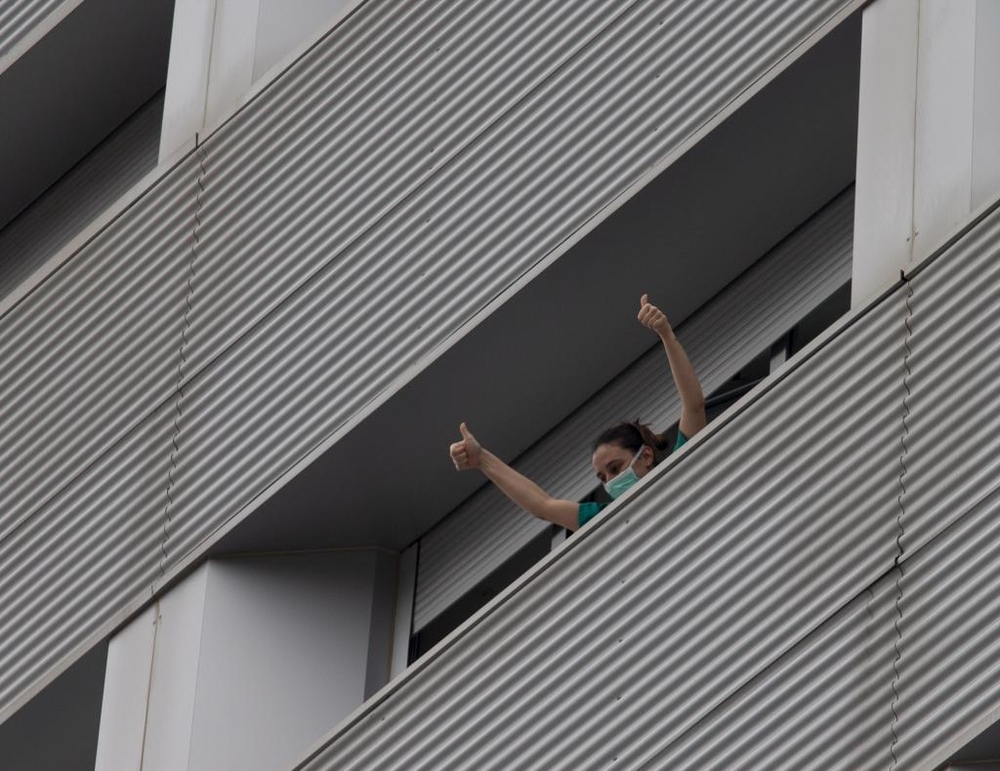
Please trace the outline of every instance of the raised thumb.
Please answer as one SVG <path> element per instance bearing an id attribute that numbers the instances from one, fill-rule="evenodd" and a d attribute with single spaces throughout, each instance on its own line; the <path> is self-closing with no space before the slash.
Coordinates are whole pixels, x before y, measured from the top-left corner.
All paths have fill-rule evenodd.
<path id="1" fill-rule="evenodd" d="M 468 429 L 465 422 L 460 423 L 460 431 L 462 435 L 464 440 L 475 439 L 471 433 Z"/>

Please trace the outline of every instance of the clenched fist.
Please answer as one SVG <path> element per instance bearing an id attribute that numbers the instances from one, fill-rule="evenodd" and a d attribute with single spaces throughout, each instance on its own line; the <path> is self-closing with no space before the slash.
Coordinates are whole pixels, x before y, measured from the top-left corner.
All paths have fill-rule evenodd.
<path id="1" fill-rule="evenodd" d="M 463 422 L 459 425 L 463 440 L 450 445 L 449 454 L 457 470 L 462 470 L 479 467 L 482 459 L 482 447 Z"/>

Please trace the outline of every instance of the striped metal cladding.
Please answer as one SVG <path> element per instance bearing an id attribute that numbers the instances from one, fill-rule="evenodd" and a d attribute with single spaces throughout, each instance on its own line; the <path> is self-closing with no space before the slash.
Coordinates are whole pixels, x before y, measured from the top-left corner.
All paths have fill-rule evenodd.
<path id="1" fill-rule="evenodd" d="M 26 209 L 0 231 L 0 300 L 4 297 L 89 225 L 102 212 L 157 165 L 163 105 L 162 93 L 141 108 Z"/>
<path id="2" fill-rule="evenodd" d="M 996 329 L 996 317 L 1000 302 L 1000 212 L 993 212 L 976 228 L 975 233 L 912 279 L 914 293 L 909 386 L 912 393 L 908 401 L 914 414 L 909 424 L 905 505 L 909 516 L 904 547 L 911 551 L 936 532 L 944 512 L 963 513 L 985 493 L 1000 486 L 1000 412 L 996 408 L 995 386 L 1000 380 L 1000 341 Z"/>
<path id="3" fill-rule="evenodd" d="M 298 768 L 503 766 L 519 751 L 518 764 L 542 767 L 866 768 L 898 767 L 935 768 L 1000 713 L 1000 659 L 996 634 L 1000 608 L 1000 495 L 975 446 L 924 457 L 943 410 L 979 398 L 968 386 L 955 389 L 956 362 L 965 346 L 982 345 L 978 324 L 991 325 L 992 315 L 978 315 L 996 296 L 996 273 L 983 265 L 1000 245 L 997 208 L 913 278 L 913 298 L 905 285 L 823 347 L 741 415 L 683 452 L 672 469 L 603 521 L 546 564 L 544 571 L 475 619 L 405 679 L 332 735 L 330 743 Z M 848 484 L 849 501 L 829 486 L 881 477 L 889 496 L 898 491 L 905 445 L 905 549 L 902 578 L 892 567 L 899 501 L 871 505 L 871 495 Z M 769 638 L 793 622 L 804 639 L 749 679 L 742 676 Z M 781 401 L 790 402 L 840 435 L 832 438 L 817 424 L 821 445 L 800 442 L 797 415 L 789 425 Z M 759 520 L 775 541 L 754 541 L 753 502 L 739 497 L 745 486 L 748 495 L 781 497 Z M 813 582 L 819 583 L 832 618 L 802 612 Z M 657 504 L 686 512 L 681 519 L 655 522 Z M 870 402 L 881 389 L 871 378 L 884 378 L 894 393 L 887 403 Z M 646 540 L 631 537 L 643 523 L 654 546 L 636 557 Z M 911 390 L 903 444 L 903 375 Z M 977 418 L 990 426 L 998 409 L 989 401 Z M 871 336 L 888 323 L 897 334 L 879 344 Z M 694 541 L 693 563 L 684 559 L 679 537 Z M 896 599 L 902 591 L 900 637 L 896 635 Z M 759 476 L 759 485 L 744 485 L 747 472 Z M 821 580 L 826 575 L 841 583 L 835 591 Z M 792 498 L 783 479 L 801 488 Z M 907 355 L 906 322 L 914 329 Z M 796 513 L 798 497 L 811 505 Z"/>
<path id="4" fill-rule="evenodd" d="M 161 567 L 166 483 L 174 421 L 173 404 L 166 404 L 0 543 L 0 691 L 0 722 L 10 715 L 40 687 L 86 649 L 91 636 L 101 631 L 108 620 L 151 595 L 151 586 Z"/>
<path id="5" fill-rule="evenodd" d="M 42 561 L 35 533 L 61 532 L 63 549 L 90 549 L 86 584 L 59 583 L 65 593 L 48 605 L 16 605 L 17 628 L 1 627 L 11 668 L 3 684 L 0 719 L 72 657 L 72 625 L 55 627 L 70 616 L 100 630 L 146 596 L 122 578 L 146 563 L 144 554 L 109 551 L 107 542 L 81 542 L 69 490 L 82 502 L 103 494 L 126 496 L 113 506 L 113 517 L 127 511 L 135 528 L 162 528 L 168 514 L 167 571 L 317 443 L 335 441 L 338 429 L 456 330 L 663 157 L 676 153 L 712 117 L 840 12 L 858 7 L 858 0 L 754 3 L 660 5 L 631 4 L 575 55 L 560 46 L 561 65 L 533 81 L 495 71 L 479 90 L 515 80 L 522 92 L 505 92 L 509 109 L 455 93 L 453 104 L 477 104 L 462 120 L 488 122 L 440 156 L 439 165 L 411 194 L 395 188 L 370 221 L 353 241 L 331 241 L 331 260 L 284 298 L 254 299 L 291 268 L 287 259 L 232 302 L 255 308 L 250 317 L 215 304 L 221 285 L 212 271 L 228 230 L 219 215 L 229 177 L 273 161 L 283 170 L 285 145 L 294 146 L 299 168 L 312 165 L 313 145 L 276 140 L 241 157 L 242 121 L 257 121 L 250 134 L 283 136 L 278 125 L 293 103 L 315 105 L 325 77 L 320 69 L 292 81 L 307 65 L 293 67 L 205 146 L 205 292 L 195 279 L 188 373 L 176 474 L 177 507 L 167 513 L 108 479 L 130 479 L 148 471 L 148 496 L 164 488 L 160 463 L 118 453 L 134 433 L 144 434 L 173 405 L 200 160 L 190 156 L 0 320 L 0 358 L 16 365 L 0 381 L 5 407 L 0 463 L 15 471 L 0 488 L 0 544 L 10 565 Z M 386 336 L 378 325 L 356 323 L 373 290 L 382 293 L 406 287 L 404 309 L 420 304 L 414 327 Z M 369 3 L 359 8 L 342 29 L 394 29 L 412 6 Z M 279 180 L 258 179 L 275 194 L 243 218 L 241 230 L 259 229 L 297 199 Z M 286 222 L 297 232 L 340 238 L 320 230 L 318 210 L 298 208 Z M 307 131 L 348 113 L 335 104 L 299 124 Z M 314 62 L 339 44 L 338 30 L 302 61 Z M 117 475 L 95 481 L 111 457 L 122 465 Z M 561 4 L 559 25 L 584 12 Z M 245 266 L 229 262 L 227 280 L 237 280 Z M 465 294 L 444 291 L 471 275 Z M 532 44 L 535 24 L 513 37 Z M 363 38 L 379 50 L 392 36 Z M 467 16 L 448 11 L 442 28 Z M 369 51 L 358 37 L 344 45 Z M 242 188 L 232 199 L 237 203 L 253 192 Z M 418 6 L 438 14 L 444 4 Z M 458 74 L 482 72 L 472 63 Z M 310 251 L 303 240 L 295 259 Z M 552 27 L 555 40 L 569 28 Z M 283 232 L 258 230 L 264 239 Z M 238 346 L 222 351 L 237 334 Z"/>
<path id="6" fill-rule="evenodd" d="M 5 0 L 0 7 L 0 61 L 6 55 L 48 16 L 58 9 L 62 5 L 75 5 L 64 0 Z"/>
<path id="7" fill-rule="evenodd" d="M 211 303 L 213 271 L 231 281 L 241 271 L 214 256 L 228 244 L 214 191 L 226 158 L 222 140 L 209 149 L 203 249 L 190 340 L 191 374 L 184 406 L 192 427 L 182 433 L 172 557 L 180 558 L 242 509 L 305 454 L 336 435 L 418 362 L 423 364 L 447 339 L 625 190 L 833 16 L 851 2 L 769 3 L 647 3 L 634 5 L 587 46 L 460 151 L 418 189 L 352 242 L 338 241 L 309 218 L 313 199 L 275 197 L 238 220 L 241 230 L 259 234 L 266 223 L 287 221 L 298 234 L 296 261 L 310 251 L 315 228 L 319 246 L 335 257 L 199 374 L 194 371 L 216 353 L 204 336 L 213 326 L 197 309 Z M 268 262 L 265 284 L 293 268 Z M 239 299 L 249 307 L 262 290 L 258 282 Z M 393 298 L 393 314 L 371 313 L 387 297 Z M 284 189 L 277 178 L 260 188 Z M 311 167 L 310 152 L 298 160 Z M 242 155 L 241 169 L 254 164 Z"/>
<path id="8" fill-rule="evenodd" d="M 716 389 L 826 298 L 851 279 L 854 197 L 852 188 L 836 198 L 677 329 L 708 393 Z M 418 631 L 549 525 L 522 512 L 492 485 L 485 486 L 421 539 L 413 628 Z M 674 421 L 679 411 L 679 400 L 658 344 L 572 416 L 539 441 L 516 462 L 514 466 L 555 496 L 576 500 L 588 493 L 595 484 L 586 451 L 594 437 L 608 425 L 638 416 L 660 427 Z M 565 448 L 581 448 L 577 454 L 568 454 Z"/>
<path id="9" fill-rule="evenodd" d="M 170 397 L 177 385 L 178 357 L 187 291 L 198 163 L 192 157 L 79 250 L 72 259 L 0 319 L 0 404 L 0 468 L 5 469 L 0 485 L 0 542 L 120 439 Z"/>
<path id="10" fill-rule="evenodd" d="M 830 340 L 719 430 L 711 431 L 647 477 L 634 493 L 579 533 L 537 575 L 471 622 L 386 696 L 367 707 L 302 768 L 512 768 L 529 764 L 540 768 L 601 768 L 634 765 L 648 749 L 681 736 L 721 701 L 769 665 L 892 565 L 902 396 L 902 349 L 905 306 L 896 295 Z"/>
<path id="11" fill-rule="evenodd" d="M 624 6 L 610 1 L 567 4 L 554 13 L 548 2 L 455 4 L 431 0 L 418 3 L 371 3 L 362 7 L 252 106 L 209 140 L 210 172 L 203 213 L 202 281 L 192 317 L 191 362 L 194 371 L 203 365 L 376 224 L 380 218 L 451 161 L 465 147 L 614 21 Z"/>
<path id="12" fill-rule="evenodd" d="M 897 590 L 895 570 L 885 576 L 775 665 L 681 739 L 645 764 L 651 768 L 695 767 L 700 769 L 769 768 L 933 769 L 943 762 L 985 726 L 982 721 L 1000 712 L 1000 640 L 997 630 L 1000 607 L 1000 496 L 994 495 L 964 514 L 949 509 L 942 519 L 956 522 L 904 560 L 903 593 L 899 671 L 895 754 L 899 762 L 892 763 L 892 688 Z"/>
<path id="13" fill-rule="evenodd" d="M 895 628 L 895 582 L 883 579 L 859 596 L 796 647 L 664 751 L 646 759 L 639 767 L 716 769 L 749 768 L 786 769 L 891 769 L 891 713 Z"/>

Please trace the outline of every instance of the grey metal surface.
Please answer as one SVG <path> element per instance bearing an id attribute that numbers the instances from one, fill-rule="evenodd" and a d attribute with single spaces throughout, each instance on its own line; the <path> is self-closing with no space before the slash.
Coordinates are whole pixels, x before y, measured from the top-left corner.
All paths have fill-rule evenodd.
<path id="1" fill-rule="evenodd" d="M 780 661 L 667 750 L 648 761 L 647 768 L 727 769 L 737 767 L 779 769 L 933 769 L 943 762 L 1000 711 L 1000 649 L 995 625 L 1000 609 L 997 588 L 1000 583 L 1000 497 L 994 495 L 966 512 L 948 511 L 954 524 L 904 560 L 902 640 L 899 666 L 895 762 L 892 756 L 891 714 L 896 580 L 894 571 L 878 581 Z"/>
<path id="2" fill-rule="evenodd" d="M 733 419 L 711 431 L 655 471 L 650 481 L 577 535 L 533 576 L 439 647 L 407 677 L 336 732 L 327 746 L 300 768 L 602 768 L 632 765 L 652 748 L 683 735 L 723 699 L 761 671 L 892 566 L 898 473 L 904 306 L 897 295 L 880 304 L 789 371 Z"/>
<path id="3" fill-rule="evenodd" d="M 905 504 L 907 512 L 907 536 L 903 545 L 908 551 L 919 547 L 949 514 L 958 515 L 1000 485 L 1000 412 L 996 408 L 996 388 L 1000 378 L 1000 343 L 995 326 L 1000 300 L 1000 212 L 993 212 L 970 235 L 912 279 L 914 291 L 909 385 L 912 393 L 908 402 L 914 414 L 909 426 Z"/>
<path id="4" fill-rule="evenodd" d="M 152 584 L 161 569 L 165 488 L 174 416 L 173 405 L 167 403 L 0 543 L 0 697 L 0 723 L 72 660 L 96 641 L 90 638 L 113 616 L 150 597 Z"/>
<path id="5" fill-rule="evenodd" d="M 852 189 L 840 195 L 677 329 L 707 393 L 716 389 L 832 293 L 851 279 L 854 194 Z M 491 485 L 467 500 L 421 540 L 413 629 L 419 630 L 549 525 L 524 513 Z M 661 428 L 676 420 L 680 405 L 659 344 L 654 347 L 594 398 L 525 453 L 513 465 L 555 496 L 577 500 L 594 488 L 595 480 L 584 452 L 603 427 L 637 416 Z M 569 454 L 566 448 L 583 448 Z"/>
<path id="6" fill-rule="evenodd" d="M 0 231 L 0 299 L 51 257 L 157 164 L 163 97 L 162 92 L 140 109 L 31 205 Z"/>
<path id="7" fill-rule="evenodd" d="M 163 449 L 160 422 L 172 404 L 186 295 L 198 159 L 190 157 L 0 320 L 0 358 L 15 364 L 0 375 L 4 408 L 0 460 L 11 472 L 0 491 L 0 548 L 4 549 L 3 682 L 0 686 L 0 720 L 64 665 L 91 630 L 105 629 L 142 598 L 151 573 L 146 537 L 157 533 L 169 569 L 321 440 L 328 441 L 345 422 L 528 270 L 658 161 L 678 150 L 685 140 L 839 11 L 856 7 L 856 0 L 806 3 L 639 5 L 628 6 L 575 54 L 559 46 L 560 64 L 519 81 L 517 60 L 485 77 L 473 55 L 464 68 L 451 59 L 448 66 L 483 79 L 451 85 L 479 92 L 499 83 L 519 84 L 499 102 L 481 103 L 461 89 L 447 105 L 478 105 L 462 119 L 471 122 L 423 183 L 424 146 L 409 145 L 404 188 L 365 203 L 365 221 L 348 234 L 322 229 L 327 212 L 286 185 L 312 184 L 307 171 L 317 167 L 312 130 L 350 115 L 343 102 L 320 87 L 330 72 L 363 68 L 371 52 L 351 32 L 371 24 L 391 33 L 417 9 L 432 10 L 446 34 L 464 18 L 453 7 L 366 5 L 349 22 L 358 26 L 329 37 L 204 147 L 207 158 L 203 268 L 194 284 L 190 355 L 174 482 L 176 506 L 166 514 L 153 500 L 165 492 L 170 445 Z M 531 30 L 545 29 L 556 39 L 568 38 L 565 23 L 592 6 L 562 7 L 555 26 L 530 21 L 536 7 L 513 10 L 497 4 L 523 27 L 508 31 L 513 51 L 546 54 Z M 387 332 L 385 319 L 366 314 L 372 303 L 405 286 L 407 325 Z M 236 217 L 254 239 L 234 258 L 227 217 Z M 123 524 L 144 534 L 140 542 L 119 544 L 99 538 Z M 43 590 L 24 592 L 23 566 L 33 566 Z M 155 427 L 148 454 L 122 450 Z M 271 191 L 255 209 L 237 209 L 237 203 L 261 191 Z M 436 113 L 435 130 L 460 133 L 444 112 Z M 306 240 L 287 239 L 276 263 L 267 254 L 291 231 Z M 368 44 L 405 53 L 390 35 Z M 240 273 L 259 262 L 268 266 L 240 284 Z M 141 476 L 146 482 L 141 492 L 119 481 Z M 436 228 L 414 229 L 432 210 Z M 277 177 L 246 176 L 272 164 Z M 298 115 L 291 130 L 278 125 L 287 114 Z M 422 16 L 414 35 L 434 27 Z M 78 507 L 107 505 L 103 516 Z M 432 60 L 429 46 L 419 43 L 424 60 Z M 238 283 L 239 292 L 227 295 L 226 282 Z M 239 348 L 221 351 L 238 334 Z M 375 93 L 364 77 L 357 88 Z"/>
<path id="8" fill-rule="evenodd" d="M 782 658 L 662 752 L 647 757 L 640 767 L 718 769 L 747 768 L 800 770 L 805 769 L 887 769 L 892 767 L 891 742 L 892 663 L 895 656 L 895 586 L 892 580 L 882 579 L 866 590 Z"/>
<path id="9" fill-rule="evenodd" d="M 913 279 L 913 297 L 901 286 L 733 419 L 688 450 L 650 485 L 549 561 L 541 571 L 469 623 L 405 679 L 332 734 L 329 743 L 299 768 L 384 768 L 452 765 L 544 767 L 755 768 L 934 768 L 1000 716 L 1000 658 L 995 644 L 1000 576 L 1000 494 L 976 447 L 957 447 L 920 464 L 941 410 L 955 404 L 919 396 L 954 377 L 964 340 L 946 328 L 918 339 L 919 322 L 949 307 L 962 325 L 962 303 L 981 326 L 990 326 L 997 287 L 995 273 L 982 265 L 1000 244 L 997 209 L 975 225 Z M 899 514 L 907 533 L 901 574 L 892 567 Z M 904 368 L 906 320 L 911 307 L 914 333 Z M 990 425 L 997 408 L 987 401 L 976 418 Z M 789 650 L 782 643 L 794 627 L 801 639 Z M 976 383 L 964 391 L 967 402 L 979 399 Z M 978 330 L 970 320 L 969 343 L 976 346 Z"/>
<path id="10" fill-rule="evenodd" d="M 350 103 L 313 87 L 333 65 L 352 71 L 350 57 L 367 49 L 361 38 L 371 24 L 406 31 L 410 13 L 418 16 L 418 28 L 445 35 L 437 44 L 420 46 L 429 70 L 409 65 L 421 77 L 434 75 L 439 59 L 463 52 L 466 41 L 450 41 L 450 26 L 467 22 L 451 6 L 438 23 L 417 13 L 424 6 L 366 6 L 302 64 L 302 82 L 314 89 L 297 98 L 299 79 L 282 89 L 297 105 L 288 109 L 262 101 L 209 141 L 202 252 L 190 334 L 190 380 L 185 405 L 192 429 L 182 432 L 171 556 L 180 557 L 238 512 L 309 451 L 334 437 L 367 406 L 524 275 L 656 163 L 660 162 L 838 11 L 855 5 L 846 2 L 685 4 L 664 2 L 632 5 L 541 83 L 518 81 L 513 69 L 489 71 L 489 82 L 519 84 L 504 99 L 518 101 L 486 124 L 496 106 L 485 105 L 462 134 L 445 117 L 453 112 L 435 106 L 406 118 L 430 129 L 433 140 L 404 145 L 407 161 L 399 168 L 393 153 L 354 183 L 352 162 L 391 139 L 379 136 L 356 152 L 325 129 L 352 115 Z M 446 65 L 460 76 L 450 100 L 479 106 L 465 91 L 483 88 L 475 48 Z M 275 157 L 262 155 L 256 144 L 264 134 L 280 135 L 286 111 L 304 127 Z M 522 42 L 537 46 L 532 30 L 546 30 L 527 10 L 504 29 L 517 53 Z M 400 56 L 409 49 L 386 38 L 378 46 Z M 392 106 L 376 102 L 384 121 Z M 579 14 L 591 6 L 561 6 Z M 238 345 L 219 351 L 240 334 Z M 322 106 L 332 97 L 337 111 Z M 479 45 L 498 46 L 492 37 Z"/>
<path id="11" fill-rule="evenodd" d="M 65 0 L 6 0 L 0 7 L 0 63 L 11 50 L 46 18 L 62 5 L 71 6 L 78 3 Z"/>
<path id="12" fill-rule="evenodd" d="M 0 318 L 0 403 L 0 468 L 5 469 L 0 485 L 0 542 L 5 542 L 22 522 L 69 485 L 88 467 L 167 399 L 176 387 L 179 349 L 187 289 L 187 266 L 191 251 L 194 195 L 198 171 L 197 159 L 189 159 L 95 237 L 49 279 Z"/>

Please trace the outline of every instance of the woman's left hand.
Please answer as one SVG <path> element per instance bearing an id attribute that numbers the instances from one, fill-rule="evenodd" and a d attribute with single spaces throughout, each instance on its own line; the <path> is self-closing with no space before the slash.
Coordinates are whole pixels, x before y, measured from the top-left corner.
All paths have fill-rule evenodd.
<path id="1" fill-rule="evenodd" d="M 665 337 L 672 334 L 672 329 L 666 316 L 659 308 L 649 302 L 647 293 L 641 296 L 640 305 L 640 310 L 637 317 L 639 322 L 662 337 Z"/>

